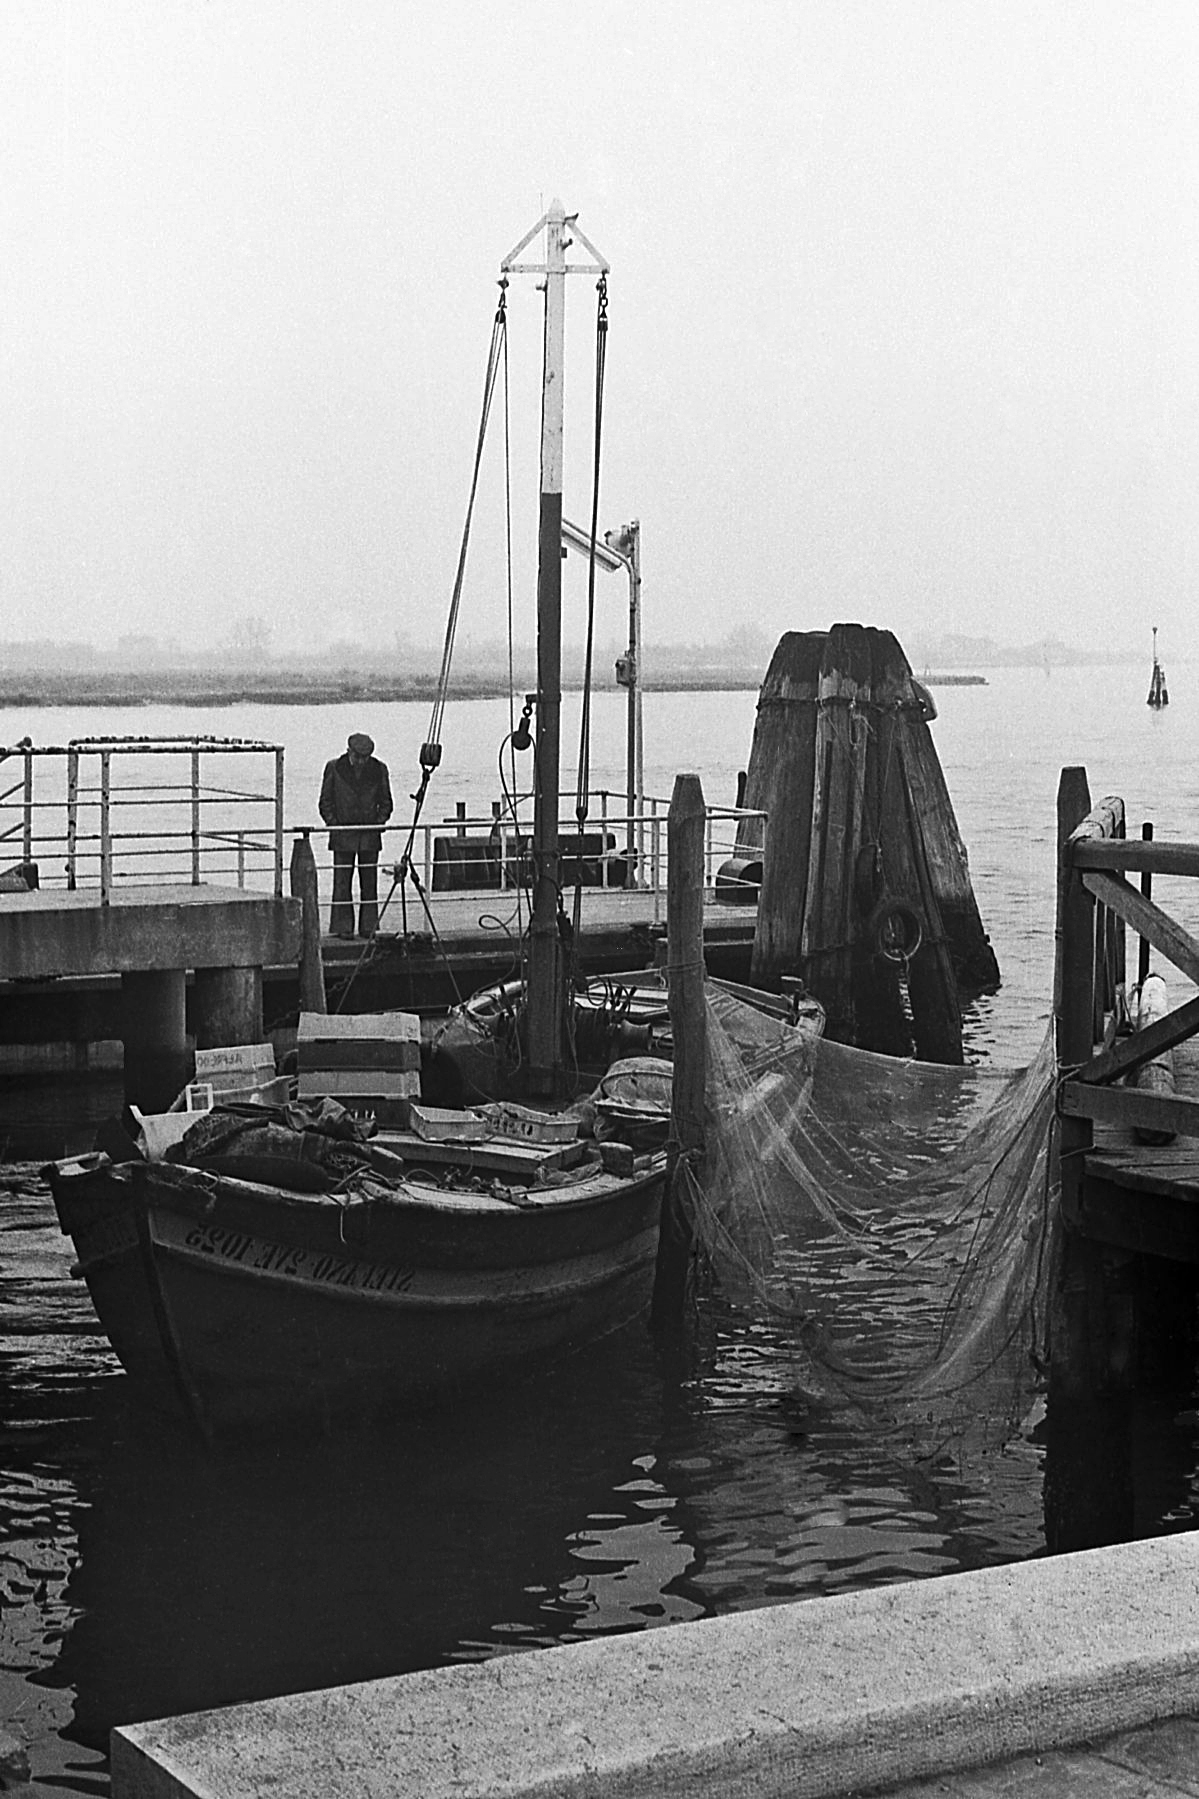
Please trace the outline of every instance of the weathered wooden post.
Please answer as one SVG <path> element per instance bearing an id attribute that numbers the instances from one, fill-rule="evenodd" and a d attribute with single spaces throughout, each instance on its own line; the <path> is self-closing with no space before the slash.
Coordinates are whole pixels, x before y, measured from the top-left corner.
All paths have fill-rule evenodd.
<path id="1" fill-rule="evenodd" d="M 321 948 L 319 897 L 316 865 L 308 830 L 301 830 L 294 840 L 290 870 L 291 895 L 302 901 L 302 933 L 299 972 L 300 1010 L 304 1012 L 328 1013 Z"/>
<path id="2" fill-rule="evenodd" d="M 1119 1540 L 1127 1532 L 1131 1510 L 1126 1389 L 1133 1369 L 1133 1318 L 1127 1258 L 1082 1234 L 1083 1161 L 1094 1140 L 1091 1120 L 1061 1114 L 1057 1122 L 1061 1199 L 1049 1332 L 1050 1341 L 1045 1490 L 1046 1536 L 1052 1552 Z M 1069 839 L 1092 810 L 1086 770 L 1076 766 L 1062 769 L 1057 800 L 1058 862 L 1053 1016 L 1058 1077 L 1090 1060 L 1095 1044 L 1096 907 L 1073 863 Z"/>
<path id="3" fill-rule="evenodd" d="M 780 639 L 761 688 L 749 765 L 738 793 L 738 805 L 768 815 L 764 830 L 762 818 L 744 819 L 738 824 L 737 855 L 764 860 L 750 977 L 759 988 L 776 988 L 780 975 L 796 971 L 805 907 L 812 824 L 817 695 L 826 634 L 788 632 Z"/>
<path id="4" fill-rule="evenodd" d="M 687 1187 L 705 1146 L 706 1040 L 703 941 L 704 853 L 706 807 L 700 778 L 693 774 L 677 775 L 668 816 L 668 885 L 667 894 L 669 1011 L 673 1046 L 672 1118 L 666 1185 L 662 1208 L 653 1302 L 653 1322 L 658 1326 L 678 1321 L 682 1313 L 693 1244 L 693 1216 Z"/>
<path id="5" fill-rule="evenodd" d="M 1061 771 L 1057 801 L 1057 839 L 1058 851 L 1053 1012 L 1057 1069 L 1076 1067 L 1088 1060 L 1093 1052 L 1094 902 L 1072 865 L 1068 840 L 1092 807 L 1085 768 L 1068 766 Z M 1089 1119 L 1062 1117 L 1059 1124 L 1063 1208 L 1068 1220 L 1077 1213 L 1082 1157 L 1092 1144 L 1092 1125 Z"/>
<path id="6" fill-rule="evenodd" d="M 884 1004 L 900 1011 L 896 967 L 884 978 L 884 962 L 870 936 L 884 937 L 887 899 L 910 904 L 921 924 L 918 940 L 904 963 L 912 1025 L 903 1031 L 920 1059 L 950 1064 L 963 1061 L 961 1013 L 953 962 L 937 889 L 949 878 L 950 842 L 956 838 L 956 824 L 926 723 L 919 723 L 923 744 L 913 734 L 912 713 L 919 708 L 908 662 L 892 633 L 871 630 L 872 675 L 873 777 L 867 784 L 869 837 L 864 828 L 859 872 L 866 873 L 872 844 L 877 857 L 878 891 L 859 891 L 864 952 L 874 958 L 872 997 L 861 978 L 863 1022 L 873 1006 L 881 1033 L 885 1027 Z M 857 1042 L 890 1051 L 890 1038 L 859 1034 Z M 921 762 L 925 755 L 941 781 L 936 790 Z M 965 891 L 971 892 L 962 849 Z M 882 916 L 876 914 L 872 925 L 870 910 L 876 903 Z"/>
<path id="7" fill-rule="evenodd" d="M 854 870 L 868 745 L 866 720 L 871 688 L 869 644 L 864 627 L 836 624 L 828 634 L 820 670 L 814 744 L 809 857 L 806 871 L 796 871 L 806 886 L 797 969 L 826 1008 L 829 1035 L 842 1041 L 854 1042 L 853 979 Z"/>

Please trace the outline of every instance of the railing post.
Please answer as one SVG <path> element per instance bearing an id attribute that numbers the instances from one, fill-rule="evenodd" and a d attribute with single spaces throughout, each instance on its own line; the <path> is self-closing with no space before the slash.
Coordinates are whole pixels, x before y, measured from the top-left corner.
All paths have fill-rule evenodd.
<path id="1" fill-rule="evenodd" d="M 191 803 L 191 884 L 200 885 L 200 825 L 201 821 L 200 804 L 200 776 L 201 764 L 199 747 L 192 747 L 190 757 Z"/>
<path id="2" fill-rule="evenodd" d="M 113 859 L 110 816 L 110 769 L 111 753 L 107 748 L 100 750 L 100 881 L 102 906 L 109 902 L 113 876 Z"/>
<path id="3" fill-rule="evenodd" d="M 284 749 L 278 745 L 274 751 L 275 775 L 274 818 L 274 890 L 276 897 L 282 897 L 284 890 Z"/>
<path id="4" fill-rule="evenodd" d="M 26 864 L 33 862 L 33 836 L 34 776 L 32 748 L 26 748 L 24 752 L 23 844 L 23 859 Z"/>
<path id="5" fill-rule="evenodd" d="M 68 747 L 67 758 L 67 857 L 66 870 L 68 890 L 76 890 L 78 883 L 77 856 L 78 823 L 79 752 L 73 745 Z"/>
<path id="6" fill-rule="evenodd" d="M 299 967 L 300 1009 L 306 1012 L 327 1013 L 327 1001 L 321 947 L 318 877 L 308 829 L 300 829 L 294 839 L 291 858 L 290 879 L 292 896 L 301 900 L 302 937 Z"/>
<path id="7" fill-rule="evenodd" d="M 662 868 L 661 863 L 661 827 L 659 813 L 658 802 L 655 798 L 651 803 L 651 852 L 653 872 L 654 909 L 653 923 L 661 923 Z"/>

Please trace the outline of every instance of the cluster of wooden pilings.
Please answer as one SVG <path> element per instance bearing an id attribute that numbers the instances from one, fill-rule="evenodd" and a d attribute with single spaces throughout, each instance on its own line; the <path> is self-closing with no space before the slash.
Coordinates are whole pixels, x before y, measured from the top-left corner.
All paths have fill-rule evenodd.
<path id="1" fill-rule="evenodd" d="M 974 897 L 966 853 L 929 728 L 934 709 L 892 632 L 841 623 L 827 632 L 787 633 L 779 642 L 761 690 L 742 804 L 769 816 L 742 822 L 737 857 L 762 859 L 762 877 L 751 973 L 754 985 L 775 989 L 783 975 L 799 975 L 825 1007 L 830 1038 L 887 1053 L 949 1063 L 962 1061 L 961 995 L 994 989 L 1000 972 Z"/>

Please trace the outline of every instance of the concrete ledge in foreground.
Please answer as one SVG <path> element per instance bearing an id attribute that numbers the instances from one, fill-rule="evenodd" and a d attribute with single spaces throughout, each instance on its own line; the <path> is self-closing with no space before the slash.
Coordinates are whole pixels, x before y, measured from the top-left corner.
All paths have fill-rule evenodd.
<path id="1" fill-rule="evenodd" d="M 684 1625 L 127 1727 L 112 1734 L 113 1799 L 301 1799 L 449 1798 L 658 1799 L 672 1794 L 740 1799 L 815 1799 L 1068 1745 L 1199 1708 L 1199 1535 L 1178 1536 L 768 1608 Z"/>

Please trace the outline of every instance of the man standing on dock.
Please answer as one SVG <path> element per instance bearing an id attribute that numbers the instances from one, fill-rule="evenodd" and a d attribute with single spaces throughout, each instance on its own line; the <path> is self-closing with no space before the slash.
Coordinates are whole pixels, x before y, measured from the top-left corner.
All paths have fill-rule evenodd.
<path id="1" fill-rule="evenodd" d="M 377 870 L 382 841 L 379 827 L 386 823 L 393 809 L 387 765 L 374 757 L 374 741 L 363 732 L 349 735 L 346 753 L 326 763 L 319 803 L 320 816 L 330 828 L 330 845 L 333 856 L 333 889 L 329 933 L 339 937 L 353 937 L 353 869 L 357 861 L 360 899 L 358 935 L 367 939 L 376 933 L 378 922 Z"/>

